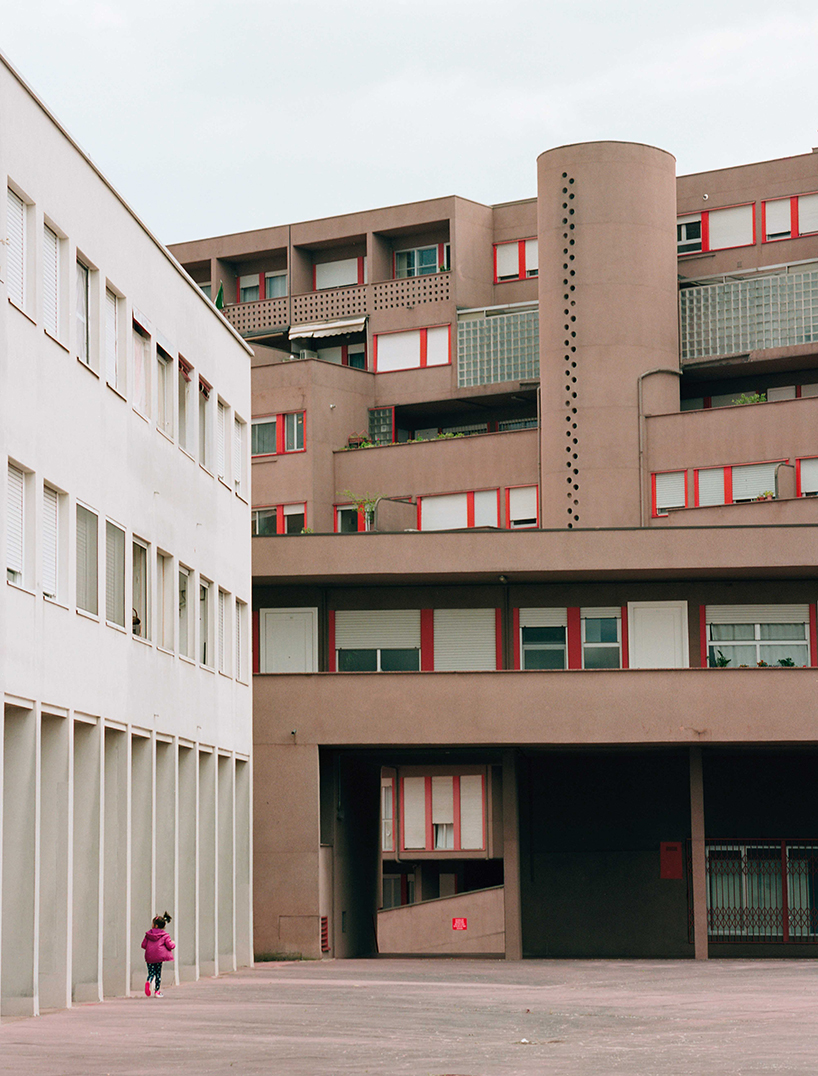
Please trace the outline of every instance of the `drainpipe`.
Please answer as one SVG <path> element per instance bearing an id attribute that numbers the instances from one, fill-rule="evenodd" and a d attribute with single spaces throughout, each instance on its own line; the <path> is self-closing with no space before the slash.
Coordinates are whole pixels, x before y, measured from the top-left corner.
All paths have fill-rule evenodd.
<path id="1" fill-rule="evenodd" d="M 670 374 L 681 378 L 681 370 L 669 368 L 655 368 L 640 374 L 637 379 L 638 385 L 638 468 L 640 503 L 640 527 L 646 527 L 644 481 L 643 471 L 644 467 L 645 429 L 643 410 L 643 380 L 649 376 L 656 374 Z"/>

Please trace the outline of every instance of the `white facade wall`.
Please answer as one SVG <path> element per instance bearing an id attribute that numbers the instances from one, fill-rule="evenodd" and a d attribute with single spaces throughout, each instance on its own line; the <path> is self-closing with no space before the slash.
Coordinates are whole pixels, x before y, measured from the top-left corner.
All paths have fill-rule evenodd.
<path id="1" fill-rule="evenodd" d="M 20 1015 L 140 988 L 145 976 L 141 939 L 154 914 L 170 910 L 179 953 L 170 976 L 187 979 L 252 962 L 250 870 L 251 598 L 249 479 L 250 355 L 247 348 L 102 178 L 31 92 L 0 57 L 0 176 L 26 204 L 23 308 L 9 297 L 9 243 L 0 243 L 0 555 L 8 565 L 7 466 L 24 472 L 23 575 L 0 583 L 0 685 L 5 701 L 0 802 L 0 994 L 3 1014 Z M 98 616 L 77 608 L 77 504 L 98 515 Z M 106 519 L 125 531 L 124 628 L 106 623 Z M 147 544 L 149 639 L 133 634 L 132 539 Z M 126 374 L 117 392 L 105 380 L 105 290 L 117 294 L 119 356 Z M 135 317 L 149 336 L 150 400 L 146 415 L 138 414 L 132 332 Z M 188 567 L 194 600 L 192 659 L 180 655 L 178 569 Z M 57 595 L 50 599 L 48 507 L 44 507 L 43 483 L 58 491 Z M 76 298 L 78 258 L 90 269 L 90 362 L 86 364 Z M 187 413 L 189 454 L 179 446 L 178 356 L 191 366 Z M 210 386 L 207 469 L 199 463 L 199 377 Z M 171 358 L 165 432 L 161 430 L 157 345 Z M 202 655 L 198 603 L 200 582 L 210 582 L 208 654 Z M 225 477 L 216 477 L 218 401 L 226 407 Z M 58 236 L 57 339 L 44 327 L 53 315 L 53 241 L 45 226 Z M 167 633 L 161 635 L 159 553 L 168 558 Z M 7 191 L 0 191 L 0 237 L 7 237 Z M 233 420 L 246 422 L 239 460 Z M 237 669 L 237 615 L 242 621 L 242 667 Z M 220 608 L 224 615 L 224 657 L 218 653 Z M 157 167 L 146 151 L 143 167 Z"/>

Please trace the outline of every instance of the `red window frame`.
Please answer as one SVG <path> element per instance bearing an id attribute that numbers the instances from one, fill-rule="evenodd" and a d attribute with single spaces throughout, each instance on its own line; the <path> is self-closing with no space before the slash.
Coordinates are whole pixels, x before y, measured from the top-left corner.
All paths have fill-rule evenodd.
<path id="1" fill-rule="evenodd" d="M 392 330 L 373 335 L 373 354 L 372 371 L 378 374 L 378 341 L 381 336 L 394 335 L 398 333 L 415 332 L 419 333 L 420 360 L 418 365 L 395 370 L 386 371 L 386 373 L 402 373 L 420 369 L 428 369 L 441 368 L 452 365 L 452 328 L 451 323 L 442 323 L 426 326 L 414 329 Z M 427 334 L 429 329 L 444 328 L 448 328 L 448 356 L 447 363 L 435 364 L 431 367 L 427 367 Z"/>
<path id="2" fill-rule="evenodd" d="M 807 496 L 802 492 L 801 477 L 801 466 L 802 460 L 818 459 L 818 456 L 809 456 L 807 457 L 797 457 L 795 463 L 796 487 L 796 495 L 798 498 Z"/>
<path id="3" fill-rule="evenodd" d="M 350 502 L 341 502 L 333 505 L 333 521 L 334 533 L 361 533 L 366 532 L 366 515 L 365 511 L 358 510 L 357 514 L 358 520 L 358 532 L 342 532 L 339 527 L 339 510 L 355 509 L 355 504 Z"/>
<path id="4" fill-rule="evenodd" d="M 307 506 L 306 502 L 284 502 L 286 503 L 275 505 L 261 505 L 253 506 L 252 511 L 276 511 L 276 535 L 287 534 L 286 529 L 284 508 L 296 505 L 303 507 L 304 522 L 303 526 L 307 528 Z M 255 535 L 259 538 L 264 536 Z"/>
<path id="5" fill-rule="evenodd" d="M 817 194 L 818 191 L 809 191 L 798 194 L 763 200 L 761 204 L 761 223 L 762 243 L 774 243 L 816 234 L 816 232 L 801 232 L 799 216 L 799 198 Z M 766 208 L 769 203 L 786 201 L 790 201 L 790 212 L 791 234 L 780 238 L 766 238 Z"/>
<path id="6" fill-rule="evenodd" d="M 683 470 L 684 476 L 684 495 L 685 501 L 684 508 L 689 507 L 689 473 L 687 469 L 675 468 L 651 473 L 651 489 L 652 511 L 652 518 L 660 518 L 668 515 L 670 510 L 660 510 L 657 505 L 656 481 L 657 475 L 664 474 L 673 474 L 678 473 Z M 696 480 L 696 496 L 698 496 L 698 480 Z"/>
<path id="7" fill-rule="evenodd" d="M 521 530 L 528 529 L 537 529 L 540 525 L 540 506 L 539 485 L 532 483 L 523 483 L 510 487 L 505 487 L 505 529 Z M 510 493 L 512 489 L 527 489 L 532 487 L 535 491 L 536 505 L 536 522 L 531 525 L 511 528 L 510 523 Z"/>
<path id="8" fill-rule="evenodd" d="M 405 809 L 404 786 L 405 774 L 399 776 L 400 791 L 399 795 L 400 825 L 400 851 L 408 854 L 426 852 L 433 852 L 442 857 L 457 852 L 476 853 L 485 852 L 487 847 L 486 772 L 481 770 L 482 835 L 482 847 L 477 849 L 465 849 L 461 848 L 460 799 L 460 776 L 477 776 L 470 774 L 451 774 L 443 773 L 410 775 L 425 778 L 425 848 L 405 848 Z M 434 831 L 432 819 L 432 776 L 453 777 L 453 807 L 454 845 L 452 849 L 435 849 L 434 844 Z"/>
<path id="9" fill-rule="evenodd" d="M 699 504 L 699 471 L 717 470 L 722 469 L 724 473 L 724 490 L 725 496 L 724 505 L 729 505 L 737 503 L 733 500 L 733 489 L 732 472 L 734 467 L 743 467 L 766 463 L 787 464 L 789 458 L 776 458 L 778 459 L 752 461 L 740 464 L 705 466 L 694 468 L 694 502 L 693 507 L 719 507 L 723 505 L 709 505 L 703 506 Z M 753 503 L 742 501 L 741 503 Z"/>
<path id="10" fill-rule="evenodd" d="M 582 645 L 581 607 L 566 607 L 566 648 L 567 670 L 583 670 L 582 657 Z M 626 604 L 620 607 L 620 642 L 621 670 L 629 667 L 628 609 Z M 513 669 L 521 671 L 521 629 L 519 608 L 512 608 L 513 637 Z M 557 672 L 566 670 L 544 670 Z"/>
<path id="11" fill-rule="evenodd" d="M 526 264 L 525 243 L 539 238 L 536 236 L 530 236 L 520 239 L 497 242 L 493 244 L 493 284 L 510 283 L 520 280 L 528 280 L 537 279 L 538 272 L 531 275 L 527 274 Z M 499 279 L 497 271 L 497 247 L 502 246 L 508 246 L 516 243 L 518 246 L 518 276 Z"/>
<path id="12" fill-rule="evenodd" d="M 677 214 L 677 222 L 683 218 L 699 215 L 701 222 L 701 249 L 697 251 L 677 252 L 677 257 L 682 258 L 694 257 L 704 253 L 734 249 L 739 249 L 757 245 L 757 228 L 755 206 L 755 202 L 743 202 L 703 210 Z M 726 209 L 738 208 L 748 206 L 753 206 L 752 221 L 753 225 L 752 242 L 737 244 L 727 247 L 710 248 L 709 217 L 711 213 Z"/>
<path id="13" fill-rule="evenodd" d="M 357 280 L 355 283 L 346 285 L 335 285 L 325 288 L 318 288 L 316 282 L 317 272 L 316 274 L 317 263 L 313 264 L 312 269 L 312 291 L 316 292 L 319 290 L 325 291 L 336 290 L 347 287 L 356 287 L 365 284 L 365 255 L 359 255 L 357 258 Z M 335 261 L 349 261 L 354 260 L 352 258 L 335 259 Z M 332 262 L 322 263 L 323 264 L 332 264 Z"/>
<path id="14" fill-rule="evenodd" d="M 273 413 L 266 415 L 253 415 L 251 425 L 261 421 L 269 421 L 276 419 L 276 451 L 251 455 L 251 461 L 259 460 L 274 456 L 286 454 L 294 454 L 306 451 L 307 431 L 306 410 L 300 411 L 296 410 L 291 412 Z M 286 449 L 285 427 L 284 418 L 290 414 L 302 414 L 303 447 L 295 449 Z"/>
<path id="15" fill-rule="evenodd" d="M 434 274 L 414 274 L 413 277 L 405 277 L 398 278 L 396 274 L 396 254 L 410 251 L 416 251 L 437 245 L 438 251 L 437 263 L 438 265 L 437 273 L 450 271 L 450 268 L 441 270 L 439 267 L 445 265 L 446 257 L 445 250 L 446 246 L 452 247 L 449 241 L 444 241 L 437 244 L 430 243 L 415 247 L 399 248 L 401 249 L 392 251 L 392 279 L 413 279 L 420 275 L 427 276 L 436 275 Z"/>

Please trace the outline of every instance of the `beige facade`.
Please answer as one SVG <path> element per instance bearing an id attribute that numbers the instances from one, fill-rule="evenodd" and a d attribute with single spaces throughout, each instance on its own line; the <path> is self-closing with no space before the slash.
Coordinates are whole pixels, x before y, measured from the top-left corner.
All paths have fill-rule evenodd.
<path id="1" fill-rule="evenodd" d="M 253 551 L 255 646 L 255 950 L 341 956 L 384 951 L 590 956 L 811 955 L 818 932 L 818 828 L 808 790 L 815 762 L 818 440 L 818 154 L 676 178 L 674 157 L 651 146 L 606 142 L 560 147 L 538 158 L 536 198 L 486 207 L 455 197 L 178 245 L 173 251 L 199 284 L 225 293 L 227 317 L 253 346 Z"/>

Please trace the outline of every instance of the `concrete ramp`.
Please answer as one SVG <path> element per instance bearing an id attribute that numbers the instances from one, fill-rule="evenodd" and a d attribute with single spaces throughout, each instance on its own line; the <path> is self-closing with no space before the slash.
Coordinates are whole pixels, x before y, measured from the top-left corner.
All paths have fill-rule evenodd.
<path id="1" fill-rule="evenodd" d="M 459 954 L 504 956 L 505 952 L 504 913 L 504 886 L 498 886 L 380 911 L 377 916 L 378 944 L 379 953 L 392 955 L 425 954 L 455 955 Z"/>

